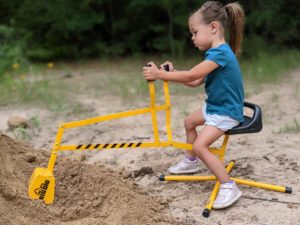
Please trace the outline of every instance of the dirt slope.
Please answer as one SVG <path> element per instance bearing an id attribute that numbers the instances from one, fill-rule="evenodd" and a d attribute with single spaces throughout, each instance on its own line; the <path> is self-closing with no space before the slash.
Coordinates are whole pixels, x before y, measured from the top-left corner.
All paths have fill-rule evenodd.
<path id="1" fill-rule="evenodd" d="M 28 145 L 21 142 L 17 142 L 7 136 L 0 134 L 0 210 L 1 224 L 24 224 L 28 225 L 35 224 L 97 224 L 105 225 L 122 224 L 126 225 L 155 224 L 168 224 L 173 223 L 170 218 L 165 217 L 161 212 L 167 205 L 164 201 L 154 198 L 143 192 L 133 184 L 127 181 L 122 180 L 121 175 L 104 167 L 88 165 L 73 161 L 59 160 L 57 164 L 55 176 L 57 180 L 56 191 L 56 198 L 54 204 L 47 206 L 40 201 L 32 201 L 27 196 L 27 190 L 28 180 L 34 167 L 42 165 L 46 163 L 48 158 L 40 151 L 34 150 Z"/>

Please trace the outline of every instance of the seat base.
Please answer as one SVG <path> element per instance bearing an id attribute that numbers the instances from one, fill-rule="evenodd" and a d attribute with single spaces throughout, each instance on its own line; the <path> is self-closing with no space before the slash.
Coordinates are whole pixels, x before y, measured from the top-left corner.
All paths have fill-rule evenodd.
<path id="1" fill-rule="evenodd" d="M 230 177 L 230 179 L 234 180 L 237 184 L 246 185 L 259 188 L 281 192 L 290 194 L 292 193 L 292 189 L 291 187 L 281 186 L 257 182 L 256 181 L 240 179 L 241 178 Z M 195 176 L 175 175 L 161 175 L 159 178 L 160 181 L 213 181 L 218 179 L 214 176 Z M 221 182 L 217 181 L 211 194 L 209 200 L 208 204 L 205 207 L 202 214 L 205 217 L 209 217 L 212 207 L 217 195 L 218 191 L 219 191 L 220 183 Z M 231 161 L 226 168 L 226 171 L 229 173 L 232 169 L 235 163 L 235 161 Z"/>

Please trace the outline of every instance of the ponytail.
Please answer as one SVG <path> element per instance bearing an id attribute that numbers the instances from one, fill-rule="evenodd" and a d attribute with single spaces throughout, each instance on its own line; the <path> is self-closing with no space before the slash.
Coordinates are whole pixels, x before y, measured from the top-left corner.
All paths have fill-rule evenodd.
<path id="1" fill-rule="evenodd" d="M 243 9 L 239 3 L 235 2 L 236 3 L 230 3 L 225 6 L 225 9 L 227 13 L 228 18 L 227 20 L 227 24 L 229 32 L 229 44 L 231 48 L 236 55 L 240 54 L 242 50 L 241 48 L 243 36 L 244 24 L 244 13 Z"/>

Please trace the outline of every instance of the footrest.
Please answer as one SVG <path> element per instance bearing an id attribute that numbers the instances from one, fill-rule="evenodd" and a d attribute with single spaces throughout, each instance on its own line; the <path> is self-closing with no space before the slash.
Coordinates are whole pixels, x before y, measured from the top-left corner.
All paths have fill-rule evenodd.
<path id="1" fill-rule="evenodd" d="M 203 217 L 208 218 L 210 214 L 211 210 L 210 210 L 206 208 L 203 210 L 202 216 L 203 214 Z"/>
<path id="2" fill-rule="evenodd" d="M 165 181 L 165 175 L 160 175 L 159 178 L 160 181 Z"/>
<path id="3" fill-rule="evenodd" d="M 290 187 L 285 187 L 285 193 L 287 193 L 291 194 L 292 192 L 292 188 Z"/>

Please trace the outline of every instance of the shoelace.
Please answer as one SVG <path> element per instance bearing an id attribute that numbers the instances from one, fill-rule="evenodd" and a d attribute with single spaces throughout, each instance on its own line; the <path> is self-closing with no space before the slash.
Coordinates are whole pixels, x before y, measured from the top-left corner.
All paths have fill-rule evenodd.
<path id="1" fill-rule="evenodd" d="M 185 167 L 186 163 L 186 161 L 181 161 L 179 164 L 179 166 L 180 168 Z M 186 159 L 185 158 L 185 160 L 186 160 Z"/>
<path id="2" fill-rule="evenodd" d="M 226 186 L 221 188 L 220 189 L 218 195 L 218 197 L 217 198 L 221 200 L 225 199 L 226 197 L 227 195 L 228 197 L 228 192 L 233 188 L 231 187 Z"/>

